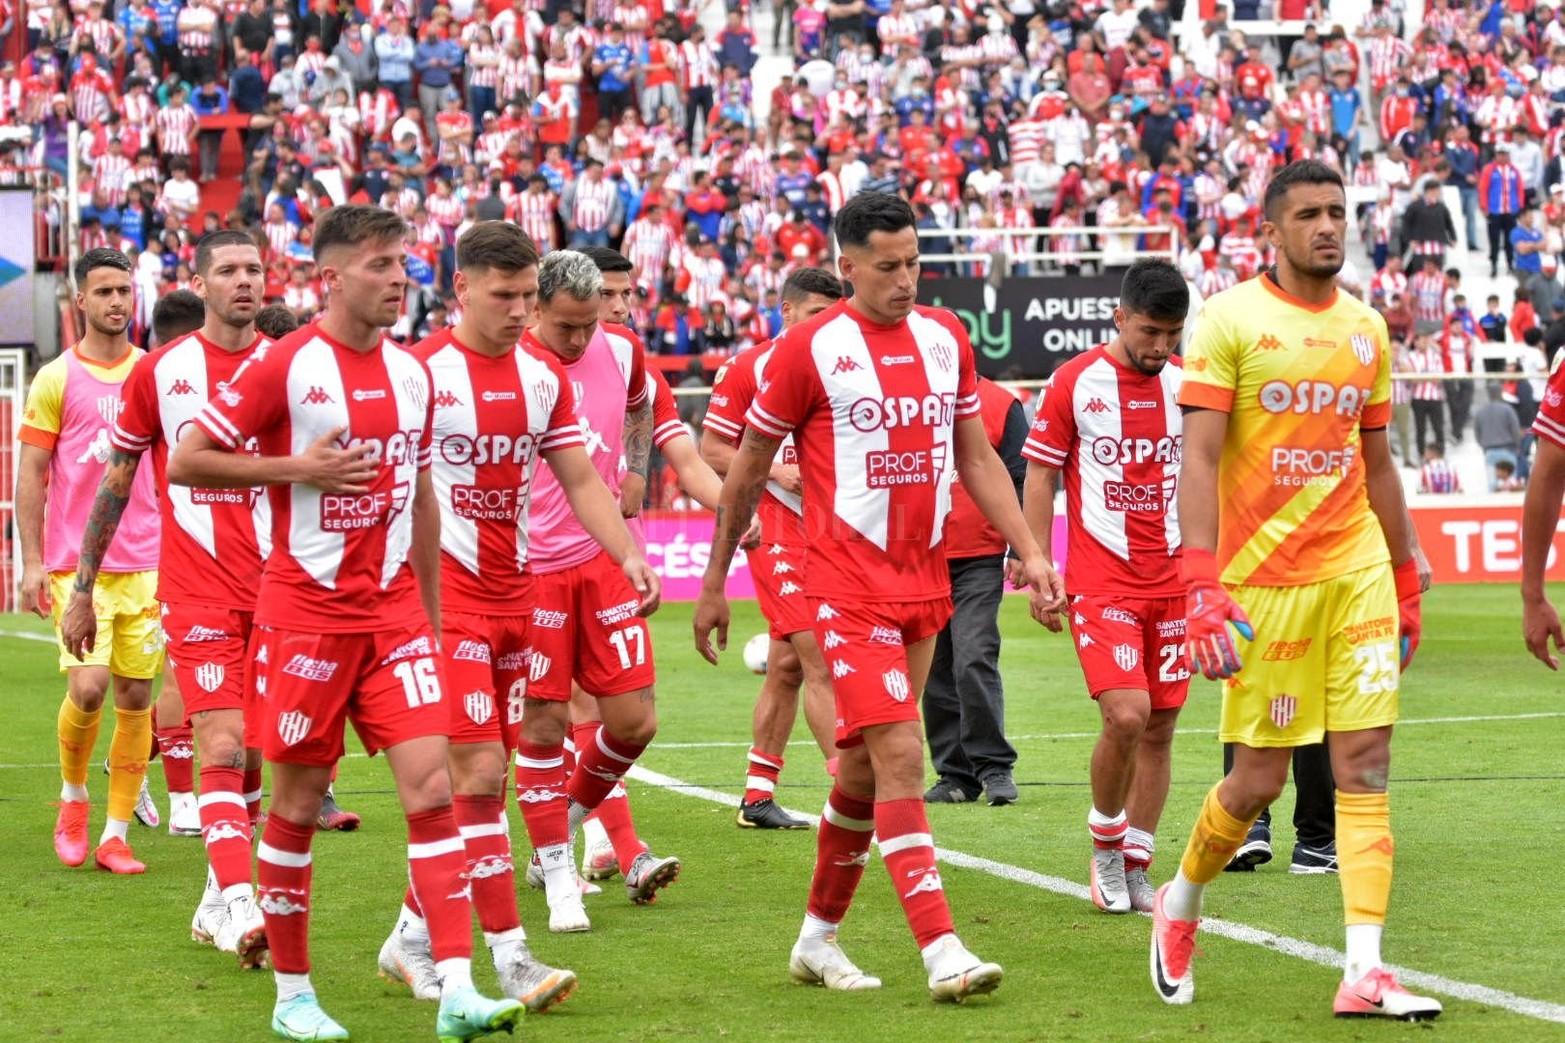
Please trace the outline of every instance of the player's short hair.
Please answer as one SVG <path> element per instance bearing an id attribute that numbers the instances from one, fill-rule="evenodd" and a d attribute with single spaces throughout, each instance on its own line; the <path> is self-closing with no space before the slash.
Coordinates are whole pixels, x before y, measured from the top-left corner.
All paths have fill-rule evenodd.
<path id="1" fill-rule="evenodd" d="M 1120 306 L 1126 313 L 1140 315 L 1159 321 L 1183 319 L 1188 315 L 1190 298 L 1188 285 L 1178 268 L 1166 259 L 1143 258 L 1132 263 L 1123 278 L 1120 295 Z"/>
<path id="2" fill-rule="evenodd" d="M 549 253 L 540 264 L 538 298 L 540 303 L 550 303 L 556 295 L 563 293 L 580 302 L 600 297 L 603 290 L 602 273 L 590 257 L 578 251 L 561 250 Z"/>
<path id="3" fill-rule="evenodd" d="M 300 322 L 293 310 L 284 304 L 274 303 L 263 308 L 256 314 L 255 323 L 257 330 L 265 336 L 273 340 L 281 339 L 300 327 Z"/>
<path id="4" fill-rule="evenodd" d="M 1344 182 L 1340 173 L 1329 165 L 1314 159 L 1295 160 L 1275 173 L 1268 184 L 1264 196 L 1263 209 L 1266 220 L 1275 221 L 1277 208 L 1293 185 L 1334 185 L 1345 192 Z"/>
<path id="5" fill-rule="evenodd" d="M 916 226 L 917 219 L 909 203 L 899 195 L 874 191 L 864 191 L 858 193 L 839 210 L 834 220 L 833 229 L 841 247 L 863 247 L 868 245 L 871 234 L 877 231 L 895 233 Z"/>
<path id="6" fill-rule="evenodd" d="M 517 225 L 503 221 L 483 221 L 475 224 L 462 234 L 456 245 L 457 269 L 468 273 L 492 270 L 518 272 L 538 264 L 540 260 L 540 253 L 537 245 L 527 233 Z"/>
<path id="7" fill-rule="evenodd" d="M 801 267 L 790 273 L 782 286 L 781 299 L 796 304 L 802 303 L 808 296 L 819 296 L 833 301 L 841 299 L 844 295 L 842 283 L 837 276 L 822 268 L 810 267 Z"/>
<path id="8" fill-rule="evenodd" d="M 182 288 L 160 298 L 154 308 L 152 316 L 152 328 L 158 344 L 167 344 L 200 328 L 205 322 L 205 305 L 200 297 L 192 291 Z"/>
<path id="9" fill-rule="evenodd" d="M 597 246 L 585 246 L 578 250 L 592 260 L 600 272 L 605 274 L 622 272 L 629 273 L 634 273 L 634 264 L 622 253 L 609 247 Z"/>
<path id="10" fill-rule="evenodd" d="M 106 247 L 98 247 L 86 251 L 73 265 L 73 277 L 78 290 L 82 287 L 90 273 L 101 268 L 111 268 L 128 274 L 132 272 L 132 266 L 127 256 L 119 250 Z"/>
<path id="11" fill-rule="evenodd" d="M 318 216 L 314 224 L 313 249 L 318 263 L 330 250 L 342 247 L 353 247 L 372 242 L 401 241 L 409 230 L 405 220 L 395 212 L 376 206 L 346 204 L 331 207 Z"/>
<path id="12" fill-rule="evenodd" d="M 235 230 L 222 230 L 207 234 L 201 238 L 197 245 L 194 262 L 194 273 L 205 277 L 210 269 L 213 256 L 217 249 L 227 246 L 246 246 L 257 249 L 259 254 L 259 248 L 249 232 Z"/>

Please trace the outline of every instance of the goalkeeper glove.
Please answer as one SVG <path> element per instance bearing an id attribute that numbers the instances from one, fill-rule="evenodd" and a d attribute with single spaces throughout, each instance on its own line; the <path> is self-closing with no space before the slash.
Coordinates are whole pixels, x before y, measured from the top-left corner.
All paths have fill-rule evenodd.
<path id="1" fill-rule="evenodd" d="M 1421 592 L 1416 559 L 1410 559 L 1394 569 L 1394 579 L 1399 611 L 1400 653 L 1400 668 L 1403 672 L 1408 668 L 1419 645 L 1421 634 Z"/>
<path id="2" fill-rule="evenodd" d="M 1244 611 L 1233 599 L 1219 581 L 1214 555 L 1211 551 L 1186 549 L 1182 554 L 1180 572 L 1186 586 L 1187 660 L 1192 669 L 1196 669 L 1209 679 L 1229 678 L 1243 667 L 1228 626 L 1249 642 L 1254 639 L 1254 631 Z"/>

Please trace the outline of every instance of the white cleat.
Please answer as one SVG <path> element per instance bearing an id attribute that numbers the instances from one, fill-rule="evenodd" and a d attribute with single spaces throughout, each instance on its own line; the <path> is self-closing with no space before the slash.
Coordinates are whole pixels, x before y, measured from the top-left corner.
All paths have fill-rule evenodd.
<path id="1" fill-rule="evenodd" d="M 1122 849 L 1094 848 L 1089 865 L 1090 880 L 1089 893 L 1094 904 L 1107 913 L 1116 914 L 1130 913 L 1133 907 L 1128 887 L 1123 853 Z"/>
<path id="2" fill-rule="evenodd" d="M 549 903 L 549 928 L 552 933 L 578 933 L 590 931 L 591 925 L 581 895 L 568 893 Z"/>
<path id="3" fill-rule="evenodd" d="M 1155 889 L 1150 882 L 1145 869 L 1129 867 L 1126 871 L 1126 886 L 1129 893 L 1132 910 L 1149 914 L 1152 910 L 1155 898 Z"/>
<path id="4" fill-rule="evenodd" d="M 525 875 L 526 885 L 535 890 L 546 890 L 545 875 L 538 856 L 535 852 L 528 864 Z M 603 894 L 601 888 L 580 875 L 576 875 L 577 886 L 580 895 L 584 897 L 591 897 Z"/>
<path id="5" fill-rule="evenodd" d="M 264 917 L 251 896 L 244 894 L 228 904 L 225 925 L 216 942 L 217 948 L 221 951 L 234 953 L 242 970 L 261 969 L 267 962 L 268 945 Z"/>
<path id="6" fill-rule="evenodd" d="M 609 880 L 620 873 L 617 858 L 612 843 L 605 839 L 601 841 L 589 842 L 583 856 L 581 874 L 586 880 L 593 881 Z"/>
<path id="7" fill-rule="evenodd" d="M 577 986 L 577 976 L 570 970 L 553 968 L 537 960 L 524 943 L 520 948 L 498 971 L 499 983 L 503 994 L 522 1003 L 530 1013 L 541 1013 L 565 1001 Z"/>
<path id="8" fill-rule="evenodd" d="M 1443 1011 L 1443 1006 L 1438 1000 L 1409 993 L 1388 970 L 1378 967 L 1354 984 L 1340 983 L 1334 1002 L 1334 1016 L 1341 1018 L 1368 1018 L 1379 1017 L 1410 1021 L 1423 1021 L 1436 1019 Z"/>
<path id="9" fill-rule="evenodd" d="M 881 988 L 881 980 L 862 971 L 848 958 L 838 943 L 836 934 L 822 939 L 798 939 L 792 950 L 789 969 L 791 977 L 800 984 L 819 985 L 834 991 L 864 991 Z"/>
<path id="10" fill-rule="evenodd" d="M 170 808 L 168 824 L 168 833 L 173 836 L 188 836 L 199 837 L 202 833 L 198 801 L 194 794 L 170 794 Z"/>
<path id="11" fill-rule="evenodd" d="M 1152 913 L 1153 926 L 1150 947 L 1150 974 L 1156 992 L 1165 1003 L 1172 1005 L 1186 1005 L 1193 1002 L 1194 990 L 1192 966 L 1199 920 L 1189 921 L 1172 920 L 1164 912 L 1164 903 L 1171 883 L 1166 883 L 1156 891 Z"/>
<path id="12" fill-rule="evenodd" d="M 161 819 L 157 806 L 151 794 L 148 782 L 144 775 L 142 780 L 137 800 L 134 809 L 134 817 L 146 827 L 155 829 L 160 825 Z"/>
<path id="13" fill-rule="evenodd" d="M 941 1002 L 963 1003 L 970 996 L 987 994 L 996 990 L 1002 982 L 1003 971 L 999 964 L 984 962 L 967 950 L 953 934 L 946 938 L 941 949 L 929 964 L 929 987 L 932 999 Z"/>
<path id="14" fill-rule="evenodd" d="M 635 858 L 624 881 L 627 897 L 633 904 L 642 905 L 654 902 L 659 891 L 673 883 L 681 871 L 681 862 L 675 857 L 658 857 L 645 850 Z"/>
<path id="15" fill-rule="evenodd" d="M 215 903 L 211 901 L 212 892 L 207 891 L 195 911 L 191 924 L 191 937 L 193 941 L 217 947 L 221 950 L 221 941 L 225 936 L 227 926 L 228 910 L 218 895 Z"/>
<path id="16" fill-rule="evenodd" d="M 438 1000 L 442 997 L 439 980 L 429 948 L 410 943 L 401 930 L 394 929 L 381 948 L 378 959 L 379 975 L 387 980 L 403 982 L 410 987 L 416 1000 Z"/>

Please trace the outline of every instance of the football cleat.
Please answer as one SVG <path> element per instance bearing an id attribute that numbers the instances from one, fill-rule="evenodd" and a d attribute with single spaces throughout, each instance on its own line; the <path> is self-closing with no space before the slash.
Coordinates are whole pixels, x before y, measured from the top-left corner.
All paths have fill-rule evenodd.
<path id="1" fill-rule="evenodd" d="M 1179 921 L 1168 918 L 1163 911 L 1163 904 L 1170 884 L 1165 884 L 1155 892 L 1152 914 L 1153 924 L 1150 948 L 1150 971 L 1155 990 L 1164 1002 L 1173 1005 L 1184 1005 L 1192 1002 L 1194 993 L 1192 967 L 1197 929 L 1200 921 Z"/>
<path id="2" fill-rule="evenodd" d="M 580 893 L 566 893 L 549 904 L 549 928 L 552 933 L 578 933 L 590 931 L 591 924 Z"/>
<path id="3" fill-rule="evenodd" d="M 1146 868 L 1127 868 L 1125 876 L 1132 909 L 1138 912 L 1151 913 L 1156 891 L 1150 883 Z"/>
<path id="4" fill-rule="evenodd" d="M 681 869 L 681 862 L 675 857 L 658 858 L 649 851 L 644 851 L 635 858 L 624 881 L 627 896 L 632 903 L 639 905 L 652 903 L 656 898 L 657 892 L 673 883 L 677 878 Z"/>
<path id="5" fill-rule="evenodd" d="M 235 953 L 241 970 L 261 969 L 266 962 L 268 947 L 264 917 L 251 896 L 243 895 L 227 904 L 225 922 L 217 937 L 216 945 L 221 951 Z"/>
<path id="6" fill-rule="evenodd" d="M 794 830 L 809 829 L 812 824 L 810 820 L 792 815 L 777 805 L 773 799 L 767 798 L 750 803 L 740 802 L 736 816 L 736 823 L 740 828 L 751 829 Z"/>
<path id="7" fill-rule="evenodd" d="M 800 984 L 819 985 L 834 991 L 861 991 L 881 988 L 880 978 L 866 974 L 851 962 L 839 945 L 836 934 L 832 934 L 823 939 L 798 939 L 792 950 L 789 969 L 791 977 Z"/>
<path id="8" fill-rule="evenodd" d="M 227 927 L 228 907 L 221 903 L 220 896 L 216 902 L 211 901 L 212 892 L 206 892 L 198 905 L 191 922 L 191 939 L 196 942 L 221 948 L 219 939 L 224 937 Z"/>
<path id="9" fill-rule="evenodd" d="M 1432 1020 L 1442 1014 L 1443 1006 L 1438 1000 L 1413 994 L 1402 987 L 1391 973 L 1383 968 L 1377 968 L 1355 983 L 1350 984 L 1345 981 L 1340 984 L 1333 1005 L 1334 1014 L 1338 1017 L 1385 1017 L 1408 1021 Z"/>
<path id="10" fill-rule="evenodd" d="M 85 863 L 89 851 L 88 824 L 91 802 L 63 800 L 58 803 L 59 809 L 54 835 L 54 846 L 57 857 L 67 866 L 76 867 Z"/>
<path id="11" fill-rule="evenodd" d="M 416 1000 L 439 1000 L 441 993 L 439 979 L 427 942 L 421 947 L 409 941 L 400 929 L 394 929 L 381 948 L 378 959 L 378 974 L 387 980 L 403 982 L 410 987 Z"/>
<path id="12" fill-rule="evenodd" d="M 528 864 L 525 874 L 526 883 L 531 889 L 542 890 L 546 888 L 544 871 L 536 851 Z M 584 897 L 599 896 L 603 892 L 596 884 L 589 882 L 587 878 L 577 874 L 576 878 L 579 894 Z"/>
<path id="13" fill-rule="evenodd" d="M 537 960 L 524 943 L 498 971 L 501 990 L 504 995 L 521 1002 L 529 1013 L 540 1013 L 565 1001 L 578 985 L 576 975 L 570 970 L 552 968 Z"/>
<path id="14" fill-rule="evenodd" d="M 1090 884 L 1089 891 L 1091 899 L 1096 906 L 1108 913 L 1121 914 L 1130 912 L 1133 908 L 1127 882 L 1123 850 L 1118 848 L 1095 848 L 1089 863 Z"/>
<path id="15" fill-rule="evenodd" d="M 1250 872 L 1260 865 L 1270 862 L 1273 857 L 1270 828 L 1266 823 L 1258 820 L 1251 827 L 1244 842 L 1237 850 L 1224 870 L 1226 872 Z"/>
<path id="16" fill-rule="evenodd" d="M 117 836 L 100 844 L 93 857 L 98 868 L 119 875 L 135 875 L 145 873 L 146 869 L 145 864 L 136 859 L 128 843 Z"/>
<path id="17" fill-rule="evenodd" d="M 151 794 L 147 778 L 143 775 L 137 800 L 134 809 L 134 816 L 143 825 L 149 828 L 157 828 L 162 821 L 156 804 Z"/>
<path id="18" fill-rule="evenodd" d="M 348 1031 L 323 1011 L 314 993 L 306 993 L 276 1003 L 271 1026 L 274 1033 L 285 1039 L 307 1043 L 311 1041 L 344 1040 L 349 1038 Z"/>
<path id="19" fill-rule="evenodd" d="M 462 1043 L 500 1031 L 511 1032 L 524 1013 L 524 1006 L 515 999 L 489 1000 L 470 987 L 442 998 L 436 1025 L 438 1043 Z"/>
<path id="20" fill-rule="evenodd" d="M 590 842 L 584 852 L 580 876 L 589 881 L 608 880 L 619 874 L 620 870 L 612 843 L 606 839 Z"/>
<path id="21" fill-rule="evenodd" d="M 990 994 L 1000 986 L 1004 972 L 998 964 L 984 962 L 967 950 L 954 935 L 948 935 L 929 966 L 929 987 L 932 999 L 942 1002 L 963 1003 L 969 996 Z"/>
<path id="22" fill-rule="evenodd" d="M 361 823 L 361 816 L 338 807 L 332 788 L 329 787 L 322 800 L 317 822 L 319 828 L 323 830 L 350 832 L 358 829 Z"/>
<path id="23" fill-rule="evenodd" d="M 1320 847 L 1299 843 L 1295 844 L 1289 869 L 1289 874 L 1300 875 L 1315 875 L 1334 874 L 1338 872 L 1337 848 L 1334 840 Z"/>
<path id="24" fill-rule="evenodd" d="M 194 794 L 170 794 L 170 805 L 168 831 L 171 836 L 201 836 L 202 832 L 198 801 Z"/>

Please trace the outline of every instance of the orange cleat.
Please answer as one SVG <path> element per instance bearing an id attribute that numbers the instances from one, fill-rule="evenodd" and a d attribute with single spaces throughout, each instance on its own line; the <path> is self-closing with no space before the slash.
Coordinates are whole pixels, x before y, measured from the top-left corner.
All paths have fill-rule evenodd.
<path id="1" fill-rule="evenodd" d="M 73 867 L 81 866 L 85 862 L 89 848 L 87 832 L 90 801 L 65 801 L 58 802 L 59 811 L 54 836 L 54 846 L 57 856 L 65 865 Z"/>
<path id="2" fill-rule="evenodd" d="M 123 840 L 116 837 L 100 844 L 94 855 L 97 867 L 111 872 L 117 875 L 129 875 L 142 874 L 147 870 L 145 864 L 136 859 L 129 845 Z"/>

